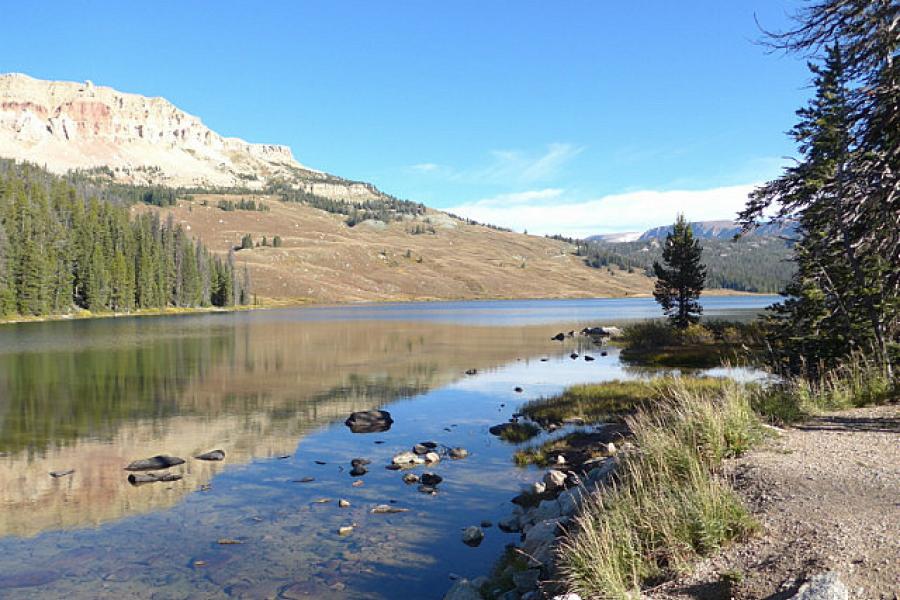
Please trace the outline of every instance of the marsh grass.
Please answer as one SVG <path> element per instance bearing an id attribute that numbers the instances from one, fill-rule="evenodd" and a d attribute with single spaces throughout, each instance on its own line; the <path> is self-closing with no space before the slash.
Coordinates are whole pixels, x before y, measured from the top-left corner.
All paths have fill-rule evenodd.
<path id="1" fill-rule="evenodd" d="M 541 430 L 537 425 L 529 422 L 522 422 L 518 423 L 511 423 L 500 432 L 499 437 L 506 442 L 515 444 L 524 442 L 533 438 L 539 434 Z"/>
<path id="2" fill-rule="evenodd" d="M 616 421 L 621 421 L 625 415 L 635 411 L 646 402 L 659 402 L 664 399 L 668 390 L 677 383 L 681 387 L 700 393 L 718 391 L 727 383 L 724 379 L 705 377 L 663 377 L 650 380 L 636 380 L 628 381 L 614 380 L 597 384 L 588 384 L 572 386 L 557 396 L 529 401 L 522 406 L 520 412 L 533 421 L 544 424 L 553 423 L 560 423 L 567 419 L 581 419 L 587 423 L 598 423 Z"/>
<path id="3" fill-rule="evenodd" d="M 730 486 L 718 473 L 722 460 L 745 452 L 762 434 L 761 424 L 751 408 L 748 388 L 733 382 L 720 382 L 718 386 L 698 386 L 687 380 L 667 380 L 664 399 L 651 410 L 642 410 L 626 418 L 639 451 L 623 457 L 616 481 L 601 493 L 593 495 L 560 550 L 561 569 L 569 588 L 587 598 L 638 598 L 641 587 L 684 571 L 698 556 L 707 555 L 729 541 L 754 532 L 756 525 Z"/>
<path id="4" fill-rule="evenodd" d="M 531 464 L 543 467 L 549 466 L 551 457 L 557 455 L 561 452 L 571 448 L 581 442 L 589 442 L 594 436 L 587 432 L 579 430 L 548 440 L 538 445 L 526 447 L 516 451 L 513 456 L 513 461 L 519 466 L 525 466 Z M 597 452 L 597 456 L 601 453 Z"/>

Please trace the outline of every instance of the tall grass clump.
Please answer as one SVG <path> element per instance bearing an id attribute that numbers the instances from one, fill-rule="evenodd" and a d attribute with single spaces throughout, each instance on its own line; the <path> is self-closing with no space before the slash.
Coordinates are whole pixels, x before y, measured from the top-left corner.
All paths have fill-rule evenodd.
<path id="1" fill-rule="evenodd" d="M 898 394 L 897 382 L 891 379 L 881 364 L 862 353 L 854 353 L 838 366 L 826 371 L 817 379 L 809 379 L 801 377 L 788 378 L 779 383 L 760 389 L 753 395 L 753 406 L 758 413 L 769 420 L 781 424 L 788 424 L 825 411 L 848 409 L 882 403 Z"/>
<path id="2" fill-rule="evenodd" d="M 626 419 L 638 450 L 622 458 L 615 482 L 590 499 L 560 549 L 561 568 L 567 587 L 586 598 L 638 598 L 642 587 L 686 570 L 698 556 L 707 555 L 730 540 L 744 536 L 755 529 L 754 522 L 732 489 L 719 473 L 722 460 L 745 452 L 761 435 L 760 423 L 751 407 L 748 388 L 731 381 L 715 390 L 696 389 L 677 381 L 670 381 L 663 401 Z"/>

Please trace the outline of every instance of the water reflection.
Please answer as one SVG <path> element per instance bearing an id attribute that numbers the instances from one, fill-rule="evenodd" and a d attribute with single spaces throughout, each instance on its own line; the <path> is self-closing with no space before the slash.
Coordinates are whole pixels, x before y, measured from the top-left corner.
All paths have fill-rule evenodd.
<path id="1" fill-rule="evenodd" d="M 619 364 L 615 351 L 592 362 L 569 359 L 570 351 L 584 352 L 583 340 L 549 341 L 559 326 L 564 304 L 550 302 L 552 307 L 516 306 L 507 314 L 476 302 L 494 325 L 435 316 L 440 308 L 430 304 L 420 320 L 402 320 L 390 306 L 387 318 L 373 320 L 370 308 L 360 309 L 368 318 L 327 318 L 318 310 L 43 325 L 0 329 L 0 597 L 20 598 L 339 597 L 362 598 L 441 597 L 450 571 L 463 576 L 478 576 L 512 538 L 492 528 L 480 548 L 468 548 L 459 541 L 459 528 L 487 519 L 495 522 L 509 512 L 508 500 L 534 473 L 510 466 L 511 448 L 486 433 L 488 426 L 507 419 L 522 401 L 556 392 L 567 384 L 636 375 Z M 438 496 L 425 496 L 383 467 L 395 452 L 427 439 L 470 449 L 469 459 L 443 461 L 433 469 L 444 477 Z M 214 448 L 226 450 L 225 463 L 188 462 L 174 470 L 185 475 L 179 482 L 131 487 L 122 468 L 132 460 L 163 453 L 186 457 Z M 396 421 L 389 432 L 354 435 L 341 423 L 351 411 L 387 407 Z M 579 304 L 565 328 L 611 321 L 614 315 L 592 312 Z M 362 487 L 352 487 L 348 462 L 359 455 L 374 461 Z M 395 515 L 371 515 L 370 507 L 392 500 L 411 511 Z M 554 324 L 507 326 L 536 311 Z M 338 526 L 357 524 L 350 537 L 337 536 Z M 53 479 L 49 471 L 75 468 L 72 476 Z M 338 497 L 352 502 L 347 510 L 336 507 Z M 222 537 L 242 543 L 219 546 Z"/>

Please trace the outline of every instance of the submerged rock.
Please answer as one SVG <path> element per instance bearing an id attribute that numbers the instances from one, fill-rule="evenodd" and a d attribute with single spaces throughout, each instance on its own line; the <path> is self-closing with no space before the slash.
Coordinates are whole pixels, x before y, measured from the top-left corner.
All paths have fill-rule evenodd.
<path id="1" fill-rule="evenodd" d="M 225 456 L 225 452 L 221 449 L 217 449 L 198 455 L 194 457 L 199 460 L 210 461 L 220 461 L 224 460 Z"/>
<path id="2" fill-rule="evenodd" d="M 371 464 L 371 460 L 364 458 L 355 458 L 351 460 L 351 466 L 355 468 L 356 467 L 363 466 Z"/>
<path id="3" fill-rule="evenodd" d="M 419 482 L 419 476 L 413 473 L 405 473 L 402 478 L 405 484 L 414 484 Z"/>
<path id="4" fill-rule="evenodd" d="M 170 468 L 170 467 L 184 464 L 185 460 L 180 458 L 166 455 L 158 455 L 153 457 L 134 461 L 124 468 L 125 470 L 132 471 L 146 471 Z"/>
<path id="5" fill-rule="evenodd" d="M 462 535 L 462 541 L 467 545 L 474 547 L 480 545 L 484 538 L 484 532 L 479 526 L 469 526 L 464 529 Z"/>
<path id="6" fill-rule="evenodd" d="M 348 426 L 353 433 L 366 433 L 383 432 L 389 430 L 393 422 L 393 420 L 389 412 L 382 410 L 374 410 L 370 411 L 360 411 L 352 413 L 344 423 Z"/>
<path id="7" fill-rule="evenodd" d="M 433 495 L 437 494 L 437 488 L 433 485 L 427 485 L 423 484 L 418 487 L 418 491 L 421 493 Z"/>
<path id="8" fill-rule="evenodd" d="M 128 480 L 130 484 L 135 485 L 160 482 L 168 482 L 177 481 L 183 478 L 182 474 L 170 473 L 133 473 L 128 476 Z"/>
<path id="9" fill-rule="evenodd" d="M 64 470 L 50 471 L 49 475 L 54 478 L 59 478 L 73 474 L 76 471 L 73 469 L 68 469 Z"/>

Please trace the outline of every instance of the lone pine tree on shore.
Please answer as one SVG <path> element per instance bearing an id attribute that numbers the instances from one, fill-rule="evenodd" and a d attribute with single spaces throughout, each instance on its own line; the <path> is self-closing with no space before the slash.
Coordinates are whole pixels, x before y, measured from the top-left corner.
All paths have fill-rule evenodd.
<path id="1" fill-rule="evenodd" d="M 698 240 L 694 238 L 692 229 L 683 216 L 679 214 L 673 227 L 673 231 L 667 235 L 662 253 L 663 265 L 654 261 L 653 270 L 656 279 L 653 295 L 675 327 L 684 328 L 698 321 L 702 312 L 702 307 L 698 301 L 704 287 L 706 276 L 706 268 L 701 262 L 702 249 Z"/>

